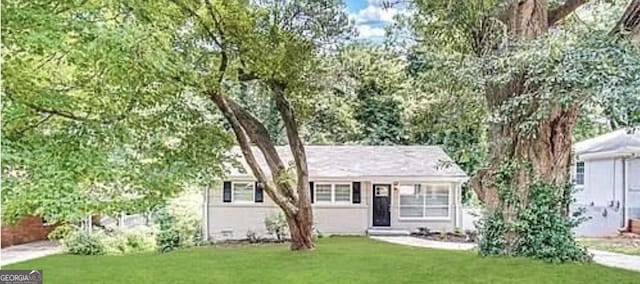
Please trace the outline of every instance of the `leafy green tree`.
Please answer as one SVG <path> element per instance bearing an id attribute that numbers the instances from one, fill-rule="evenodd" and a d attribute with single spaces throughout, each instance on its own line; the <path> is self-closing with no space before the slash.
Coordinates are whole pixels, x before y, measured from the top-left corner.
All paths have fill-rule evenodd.
<path id="1" fill-rule="evenodd" d="M 485 164 L 487 153 L 487 112 L 482 94 L 482 90 L 477 78 L 478 70 L 477 62 L 447 50 L 433 49 L 418 45 L 410 50 L 408 72 L 414 83 L 412 90 L 407 101 L 408 133 L 412 144 L 442 145 L 444 149 L 452 158 L 467 174 L 472 175 Z M 463 188 L 463 202 L 467 202 L 472 195 L 466 184 Z"/>
<path id="2" fill-rule="evenodd" d="M 372 145 L 379 145 L 383 144 L 390 145 L 407 143 L 406 122 L 404 115 L 404 99 L 409 92 L 411 82 L 405 71 L 406 61 L 398 54 L 379 46 L 370 46 L 359 44 L 352 44 L 342 48 L 339 53 L 332 57 L 330 63 L 333 67 L 335 75 L 334 84 L 340 88 L 339 94 L 345 94 L 352 99 L 349 100 L 352 116 L 347 119 L 353 120 L 356 125 L 357 130 L 353 138 L 354 142 Z"/>
<path id="3" fill-rule="evenodd" d="M 349 35 L 350 29 L 343 5 L 340 1 L 263 1 L 256 3 L 245 1 L 184 1 L 178 0 L 144 2 L 94 1 L 48 3 L 32 2 L 28 3 L 12 2 L 3 5 L 3 24 L 4 68 L 3 98 L 11 101 L 3 107 L 3 117 L 12 131 L 4 132 L 13 144 L 3 144 L 3 174 L 12 178 L 12 194 L 2 196 L 14 213 L 18 211 L 20 200 L 34 211 L 60 212 L 50 197 L 62 199 L 62 204 L 87 211 L 87 188 L 108 188 L 118 197 L 127 189 L 138 190 L 132 196 L 159 201 L 176 192 L 189 177 L 206 181 L 220 176 L 225 147 L 231 142 L 220 126 L 220 112 L 229 125 L 253 174 L 273 201 L 282 208 L 288 222 L 294 250 L 313 248 L 312 233 L 313 221 L 309 196 L 306 157 L 294 108 L 305 103 L 315 91 L 315 68 L 320 52 Z M 263 123 L 237 101 L 237 89 L 252 83 L 271 98 L 283 124 L 294 159 L 294 177 L 288 177 L 289 170 L 275 149 L 272 137 Z M 256 161 L 259 154 L 263 155 L 271 172 L 270 176 Z M 29 194 L 38 194 L 39 205 L 24 196 Z M 104 200 L 102 192 L 93 199 Z M 106 199 L 105 207 L 115 204 Z"/>
<path id="4" fill-rule="evenodd" d="M 357 91 L 357 96 L 359 104 L 356 107 L 356 112 L 355 117 L 362 127 L 362 135 L 359 140 L 363 143 L 372 145 L 387 144 L 402 144 L 404 139 L 404 127 L 402 119 L 403 106 L 400 100 L 387 93 L 377 85 L 375 81 L 371 80 L 363 83 Z"/>
<path id="5" fill-rule="evenodd" d="M 38 214 L 52 222 L 76 220 L 90 214 L 145 210 L 173 196 L 181 190 L 184 182 L 207 184 L 209 179 L 221 175 L 222 152 L 232 143 L 230 137 L 220 129 L 219 116 L 210 110 L 211 104 L 184 91 L 171 80 L 179 71 L 173 62 L 181 60 L 170 48 L 171 35 L 141 25 L 132 18 L 131 8 L 117 1 L 4 1 L 2 7 L 2 61 L 2 175 L 3 179 L 2 210 L 3 222 L 12 222 L 26 214 Z M 170 26 L 175 23 L 166 20 L 165 25 Z"/>
<path id="6" fill-rule="evenodd" d="M 500 237 L 498 253 L 517 253 L 524 237 L 517 228 L 528 220 L 521 214 L 537 204 L 529 199 L 539 195 L 534 195 L 535 188 L 556 188 L 556 194 L 566 201 L 573 130 L 582 104 L 599 97 L 632 95 L 638 88 L 638 49 L 625 40 L 618 40 L 619 36 L 629 38 L 634 42 L 638 31 L 637 23 L 630 19 L 637 17 L 639 1 L 633 1 L 619 22 L 605 30 L 578 33 L 565 28 L 565 19 L 586 1 L 415 1 L 416 12 L 409 21 L 414 35 L 420 44 L 432 49 L 446 49 L 478 64 L 477 75 L 489 116 L 489 156 L 487 168 L 478 170 L 470 183 L 489 211 L 488 215 L 501 219 L 501 230 L 492 236 Z M 557 229 L 557 238 L 548 241 L 561 240 L 574 243 L 570 236 L 570 230 Z M 555 206 L 549 211 L 566 216 L 566 204 L 559 206 L 554 201 L 544 206 Z M 554 230 L 554 227 L 536 227 L 543 230 Z M 608 30 L 615 26 L 611 37 Z M 582 258 L 577 254 L 570 257 Z"/>

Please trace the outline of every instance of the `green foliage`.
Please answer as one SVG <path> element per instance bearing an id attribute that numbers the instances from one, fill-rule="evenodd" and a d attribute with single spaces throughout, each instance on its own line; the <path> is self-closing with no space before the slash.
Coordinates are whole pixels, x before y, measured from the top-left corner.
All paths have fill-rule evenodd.
<path id="1" fill-rule="evenodd" d="M 485 68 L 488 72 L 483 83 L 489 87 L 504 85 L 518 78 L 526 86 L 532 86 L 498 106 L 496 113 L 492 114 L 491 121 L 496 123 L 516 125 L 518 133 L 524 136 L 536 135 L 541 120 L 550 115 L 556 105 L 560 105 L 564 109 L 584 104 L 594 105 L 598 104 L 623 106 L 619 101 L 626 101 L 631 106 L 624 106 L 625 111 L 635 112 L 637 107 L 637 91 L 640 87 L 640 50 L 626 41 L 612 41 L 607 34 L 596 33 L 583 35 L 566 32 L 558 32 L 549 36 L 530 41 L 514 43 L 500 53 L 487 58 Z"/>
<path id="2" fill-rule="evenodd" d="M 3 36 L 2 135 L 3 221 L 11 222 L 26 214 L 37 214 L 51 221 L 76 221 L 91 213 L 141 212 L 181 192 L 184 182 L 204 182 L 221 174 L 222 153 L 232 141 L 220 126 L 218 115 L 211 112 L 212 103 L 189 94 L 184 86 L 176 82 L 176 76 L 190 82 L 191 74 L 185 74 L 184 58 L 174 52 L 177 31 L 182 21 L 173 6 L 139 2 L 97 1 L 60 1 L 55 3 L 32 1 L 3 1 L 2 32 Z M 158 25 L 144 22 L 144 11 L 151 11 L 163 21 Z"/>
<path id="3" fill-rule="evenodd" d="M 514 255 L 524 256 L 542 259 L 553 262 L 584 261 L 589 261 L 591 257 L 584 246 L 577 243 L 573 235 L 572 229 L 577 225 L 564 211 L 568 208 L 569 200 L 565 197 L 571 195 L 563 193 L 570 190 L 570 186 L 560 191 L 557 186 L 553 186 L 536 180 L 531 186 L 529 193 L 529 203 L 524 209 L 518 212 L 517 220 L 514 225 L 514 230 L 518 236 L 515 244 Z"/>
<path id="4" fill-rule="evenodd" d="M 70 224 L 63 224 L 56 226 L 47 236 L 49 240 L 62 240 L 67 238 L 73 233 L 78 230 L 77 226 Z"/>
<path id="5" fill-rule="evenodd" d="M 127 238 L 124 234 L 120 233 L 114 233 L 112 232 L 108 233 L 94 232 L 91 234 L 98 236 L 105 248 L 105 254 L 112 255 L 116 255 L 129 253 L 128 243 Z"/>
<path id="6" fill-rule="evenodd" d="M 107 232 L 100 230 L 94 231 L 90 233 L 82 230 L 75 230 L 62 239 L 61 241 L 67 251 L 72 254 L 85 255 L 102 255 L 100 254 L 117 255 L 153 251 L 155 248 L 155 240 L 154 236 L 151 232 L 141 231 L 132 231 L 122 232 L 118 231 L 112 232 Z"/>
<path id="7" fill-rule="evenodd" d="M 98 234 L 85 232 L 86 231 L 75 231 L 66 238 L 62 242 L 67 251 L 72 254 L 85 255 L 100 255 L 105 254 L 107 249 Z"/>
<path id="8" fill-rule="evenodd" d="M 276 236 L 277 240 L 282 240 L 288 237 L 289 232 L 288 231 L 288 224 L 284 215 L 281 211 L 276 214 L 271 214 L 265 217 L 264 222 L 267 232 L 275 236 Z"/>
<path id="9" fill-rule="evenodd" d="M 487 112 L 480 82 L 478 77 L 481 67 L 478 61 L 471 58 L 466 58 L 461 54 L 439 50 L 434 50 L 417 46 L 410 53 L 407 71 L 413 81 L 414 89 L 405 100 L 409 138 L 410 144 L 441 145 L 451 158 L 469 175 L 473 175 L 475 171 L 485 164 L 487 153 Z M 467 203 L 471 195 L 470 189 L 465 185 L 463 189 L 463 202 Z"/>
<path id="10" fill-rule="evenodd" d="M 378 87 L 374 81 L 363 82 L 357 91 L 357 96 L 359 103 L 356 107 L 354 118 L 359 122 L 362 127 L 361 136 L 358 140 L 363 143 L 371 145 L 389 144 L 391 145 L 404 143 L 404 127 L 401 115 L 403 111 L 401 101 L 394 97 L 384 93 L 382 89 Z"/>
<path id="11" fill-rule="evenodd" d="M 129 251 L 136 252 L 140 252 L 151 251 L 155 250 L 155 241 L 153 235 L 146 233 L 129 233 L 125 235 L 127 241 L 126 245 L 129 249 Z"/>
<path id="12" fill-rule="evenodd" d="M 423 45 L 433 46 L 444 50 L 464 53 L 482 55 L 494 46 L 498 44 L 504 35 L 502 29 L 503 25 L 497 18 L 499 11 L 505 7 L 509 1 L 484 0 L 474 1 L 449 1 L 443 0 L 429 1 L 421 0 L 412 2 L 416 13 L 403 19 L 402 24 L 406 25 L 421 40 Z"/>
<path id="13" fill-rule="evenodd" d="M 157 225 L 158 229 L 156 236 L 157 249 L 162 252 L 167 252 L 177 248 L 193 246 L 199 242 L 201 238 L 200 226 L 200 222 L 190 217 L 190 214 L 184 214 L 184 211 L 178 213 L 169 207 L 162 207 L 156 210 L 152 215 L 153 222 Z"/>
<path id="14" fill-rule="evenodd" d="M 232 141 L 206 92 L 212 88 L 224 92 L 240 87 L 239 74 L 251 74 L 262 80 L 254 83 L 264 93 L 264 84 L 275 81 L 288 83 L 287 95 L 295 105 L 305 105 L 309 94 L 316 93 L 308 79 L 313 77 L 319 50 L 349 35 L 351 29 L 342 1 L 265 1 L 257 4 L 244 1 L 148 1 L 91 0 L 81 1 L 36 2 L 8 1 L 2 5 L 3 62 L 2 106 L 3 128 L 2 137 L 3 221 L 11 222 L 26 214 L 40 215 L 51 221 L 77 221 L 89 214 L 115 214 L 121 212 L 145 212 L 181 192 L 186 183 L 205 184 L 222 175 L 223 154 Z M 221 72 L 220 63 L 227 59 L 228 72 Z M 215 78 L 223 78 L 222 87 Z"/>
<path id="15" fill-rule="evenodd" d="M 159 231 L 156 237 L 156 241 L 157 247 L 159 251 L 165 253 L 181 247 L 182 240 L 181 239 L 180 233 L 177 229 L 173 228 L 168 228 Z"/>
<path id="16" fill-rule="evenodd" d="M 567 211 L 572 200 L 571 193 L 571 184 L 561 187 L 547 183 L 537 177 L 533 177 L 529 164 L 521 161 L 510 161 L 502 164 L 500 170 L 495 174 L 498 191 L 498 195 L 504 207 L 491 211 L 486 211 L 479 223 L 479 250 L 481 255 L 500 255 L 523 256 L 536 258 L 551 262 L 590 261 L 590 257 L 585 248 L 576 242 L 572 229 L 585 219 L 578 214 L 569 216 Z M 523 172 L 529 175 L 532 181 L 525 193 L 521 193 L 516 189 L 519 185 L 516 180 L 522 178 L 519 174 Z M 524 204 L 517 194 L 527 194 Z"/>
<path id="17" fill-rule="evenodd" d="M 323 74 L 324 96 L 318 97 L 311 109 L 312 117 L 306 121 L 303 127 L 306 131 L 306 139 L 313 143 L 356 143 L 377 145 L 382 144 L 402 144 L 406 142 L 403 98 L 410 90 L 410 83 L 404 71 L 405 64 L 398 54 L 376 46 L 368 46 L 357 44 L 352 44 L 343 47 L 336 53 L 324 58 L 319 68 Z"/>
<path id="18" fill-rule="evenodd" d="M 477 226 L 479 230 L 478 245 L 479 253 L 482 255 L 501 255 L 505 253 L 504 249 L 505 247 L 504 233 L 506 232 L 506 225 L 504 221 L 502 212 L 498 211 L 492 212 L 485 212 L 478 222 Z"/>

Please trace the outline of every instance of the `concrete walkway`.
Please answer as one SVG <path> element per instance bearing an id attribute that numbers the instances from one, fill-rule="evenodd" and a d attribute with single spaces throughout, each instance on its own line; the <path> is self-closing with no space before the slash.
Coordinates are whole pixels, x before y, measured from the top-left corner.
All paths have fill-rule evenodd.
<path id="1" fill-rule="evenodd" d="M 391 243 L 419 247 L 455 250 L 471 250 L 475 248 L 475 244 L 465 243 L 458 243 L 434 241 L 412 237 L 402 236 L 398 237 L 394 236 L 378 236 L 370 238 Z M 640 272 L 640 256 L 635 256 L 596 250 L 590 249 L 588 251 L 594 255 L 594 262 L 602 265 L 636 271 Z"/>
<path id="2" fill-rule="evenodd" d="M 640 272 L 640 256 L 629 255 L 598 250 L 590 249 L 589 250 L 594 256 L 594 262 L 607 266 L 616 267 Z"/>
<path id="3" fill-rule="evenodd" d="M 370 238 L 372 239 L 398 244 L 418 247 L 422 247 L 439 249 L 458 250 L 470 250 L 474 248 L 476 244 L 470 243 L 463 243 L 445 242 L 422 239 L 414 237 L 406 236 L 371 236 Z"/>
<path id="4" fill-rule="evenodd" d="M 16 245 L 1 249 L 0 254 L 0 266 L 24 261 L 62 252 L 62 247 L 58 243 L 49 241 L 40 241 L 36 242 L 28 243 L 26 244 Z"/>

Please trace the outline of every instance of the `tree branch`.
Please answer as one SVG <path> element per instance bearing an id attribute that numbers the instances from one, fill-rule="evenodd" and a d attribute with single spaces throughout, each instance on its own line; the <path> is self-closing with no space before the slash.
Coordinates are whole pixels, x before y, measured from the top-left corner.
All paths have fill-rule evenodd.
<path id="1" fill-rule="evenodd" d="M 7 98 L 16 103 L 22 104 L 34 110 L 39 113 L 53 115 L 73 120 L 88 122 L 93 122 L 104 123 L 107 121 L 101 121 L 89 118 L 88 116 L 83 117 L 72 113 L 72 112 L 53 109 L 48 108 L 37 105 L 29 102 L 17 100 L 11 95 L 8 90 L 5 90 L 5 94 Z"/>
<path id="2" fill-rule="evenodd" d="M 296 214 L 298 210 L 292 203 L 276 191 L 273 184 L 269 183 L 264 172 L 261 168 L 254 154 L 248 137 L 240 122 L 231 108 L 225 96 L 214 91 L 207 91 L 207 94 L 218 107 L 230 124 L 235 135 L 247 164 L 248 164 L 257 180 L 264 185 L 264 189 L 273 201 L 290 214 Z"/>
<path id="3" fill-rule="evenodd" d="M 227 97 L 226 101 L 247 134 L 247 135 L 256 145 L 262 152 L 271 171 L 273 180 L 279 189 L 294 202 L 298 200 L 298 195 L 288 182 L 280 182 L 280 174 L 286 171 L 285 165 L 278 154 L 273 142 L 267 130 L 262 123 L 231 98 Z"/>
<path id="4" fill-rule="evenodd" d="M 280 114 L 285 127 L 290 148 L 296 165 L 296 169 L 298 186 L 297 185 L 299 198 L 298 203 L 301 207 L 310 205 L 308 169 L 306 154 L 304 146 L 299 134 L 297 122 L 292 108 L 285 95 L 286 84 L 272 80 L 269 84 L 270 89 L 273 91 L 277 108 Z"/>
<path id="5" fill-rule="evenodd" d="M 13 140 L 17 141 L 24 137 L 24 133 L 32 129 L 34 129 L 41 125 L 50 119 L 55 116 L 52 114 L 48 114 L 48 115 L 33 124 L 25 126 L 24 128 L 18 130 L 17 129 L 15 134 L 10 135 L 7 137 L 11 139 L 9 140 Z"/>
<path id="6" fill-rule="evenodd" d="M 578 8 L 590 0 L 566 0 L 566 2 L 556 8 L 549 11 L 548 14 L 548 25 L 551 26 L 564 18 L 573 12 Z"/>
<path id="7" fill-rule="evenodd" d="M 172 2 L 180 8 L 187 12 L 190 15 L 197 19 L 198 21 L 203 27 L 205 31 L 218 46 L 218 47 L 222 48 L 222 47 L 216 36 L 212 31 L 209 26 L 205 24 L 204 20 L 192 9 L 177 0 L 169 0 Z"/>
<path id="8" fill-rule="evenodd" d="M 609 34 L 620 37 L 629 37 L 633 41 L 635 38 L 640 44 L 640 0 L 633 0 L 627 7 L 624 13 Z"/>

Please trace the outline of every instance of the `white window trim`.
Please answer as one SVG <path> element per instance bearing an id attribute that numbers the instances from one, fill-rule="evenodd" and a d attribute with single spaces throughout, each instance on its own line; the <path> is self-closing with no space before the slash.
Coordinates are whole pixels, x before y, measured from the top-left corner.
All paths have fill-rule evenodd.
<path id="1" fill-rule="evenodd" d="M 255 182 L 251 181 L 232 181 L 231 184 L 231 203 L 242 204 L 251 204 L 255 203 Z M 249 201 L 244 200 L 238 201 L 236 201 L 234 197 L 235 187 L 236 184 L 248 184 L 246 183 L 251 184 L 252 189 L 251 200 Z M 224 196 L 224 191 L 223 194 Z"/>
<path id="2" fill-rule="evenodd" d="M 576 161 L 573 166 L 574 166 L 572 173 L 573 173 L 573 184 L 575 188 L 584 188 L 585 183 L 586 179 L 586 163 L 583 161 Z M 577 182 L 578 170 L 578 163 L 582 163 L 583 165 L 583 174 L 582 172 L 583 177 L 582 184 L 578 184 Z"/>
<path id="3" fill-rule="evenodd" d="M 405 221 L 414 221 L 437 220 L 451 220 L 453 207 L 452 204 L 452 197 L 453 191 L 455 187 L 451 184 L 447 183 L 441 183 L 416 182 L 412 183 L 404 183 L 398 184 L 397 205 L 398 203 L 398 220 Z M 448 215 L 440 217 L 428 217 L 430 216 L 422 217 L 401 217 L 400 212 L 402 206 L 400 202 L 401 196 L 399 189 L 400 186 L 405 185 L 411 185 L 415 186 L 415 184 L 421 184 L 433 186 L 447 186 L 449 190 L 448 192 L 447 209 Z M 423 208 L 441 208 L 444 206 L 427 206 L 425 204 Z"/>
<path id="4" fill-rule="evenodd" d="M 314 203 L 324 205 L 330 204 L 341 205 L 353 204 L 353 187 L 352 183 L 340 182 L 333 183 L 329 182 L 314 182 Z M 331 201 L 319 201 L 317 198 L 317 194 L 318 190 L 317 189 L 318 185 L 330 185 L 331 187 Z M 348 185 L 349 187 L 349 201 L 336 201 L 335 198 L 336 185 Z"/>

